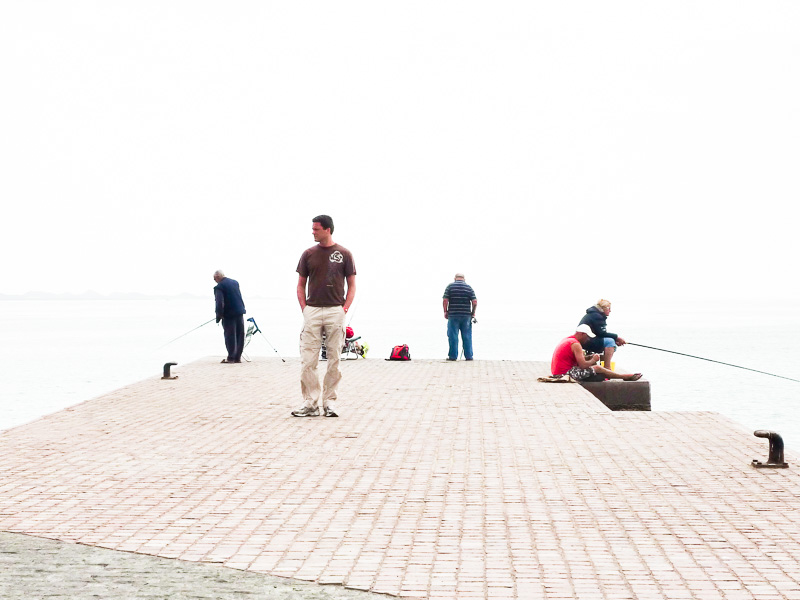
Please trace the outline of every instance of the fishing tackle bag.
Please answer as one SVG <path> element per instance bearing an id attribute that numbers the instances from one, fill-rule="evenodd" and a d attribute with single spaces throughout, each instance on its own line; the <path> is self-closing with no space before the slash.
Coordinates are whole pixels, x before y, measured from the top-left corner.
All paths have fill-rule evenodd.
<path id="1" fill-rule="evenodd" d="M 400 345 L 394 346 L 391 352 L 390 357 L 385 360 L 394 361 L 407 361 L 411 360 L 409 349 L 407 344 Z"/>

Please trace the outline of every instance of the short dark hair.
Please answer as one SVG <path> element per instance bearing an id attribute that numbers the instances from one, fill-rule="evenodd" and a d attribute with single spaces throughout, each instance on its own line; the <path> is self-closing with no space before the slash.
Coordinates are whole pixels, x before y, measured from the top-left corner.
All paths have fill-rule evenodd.
<path id="1" fill-rule="evenodd" d="M 319 223 L 323 229 L 330 229 L 332 234 L 334 230 L 334 226 L 333 221 L 331 217 L 327 215 L 320 215 L 312 218 L 312 223 Z"/>

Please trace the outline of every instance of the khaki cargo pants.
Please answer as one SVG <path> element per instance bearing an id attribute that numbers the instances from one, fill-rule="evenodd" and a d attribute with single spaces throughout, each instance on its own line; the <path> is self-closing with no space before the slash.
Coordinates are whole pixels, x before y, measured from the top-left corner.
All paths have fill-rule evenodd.
<path id="1" fill-rule="evenodd" d="M 326 346 L 327 368 L 322 387 L 322 407 L 335 410 L 336 388 L 342 377 L 339 368 L 340 356 L 345 340 L 345 332 L 344 328 L 345 314 L 343 306 L 317 307 L 307 305 L 303 311 L 304 325 L 300 337 L 300 352 L 302 365 L 301 376 L 301 390 L 305 407 L 317 409 L 320 396 L 320 384 L 317 372 L 319 358 L 324 332 Z"/>

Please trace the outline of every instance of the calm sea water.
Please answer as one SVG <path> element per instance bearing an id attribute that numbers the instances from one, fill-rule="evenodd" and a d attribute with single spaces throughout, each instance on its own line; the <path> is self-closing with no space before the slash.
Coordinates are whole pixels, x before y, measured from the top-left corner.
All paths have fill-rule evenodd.
<path id="1" fill-rule="evenodd" d="M 209 299 L 8 300 L 0 302 L 0 361 L 3 387 L 0 408 L 0 430 L 14 427 L 136 381 L 160 374 L 164 362 L 186 363 L 204 356 L 225 356 L 221 329 L 212 322 L 163 347 L 159 347 L 213 317 L 213 302 Z M 608 328 L 623 335 L 628 341 L 686 353 L 800 379 L 800 368 L 788 342 L 800 335 L 800 319 L 795 302 L 751 303 L 745 308 L 698 302 L 687 306 L 615 303 Z M 642 371 L 651 382 L 653 410 L 671 411 L 716 411 L 736 420 L 744 430 L 771 429 L 780 432 L 789 448 L 800 449 L 800 383 L 664 352 L 628 346 L 619 351 L 616 362 L 627 370 Z M 493 305 L 484 301 L 474 330 L 476 359 L 548 361 L 555 344 L 571 331 L 587 306 L 538 305 L 521 312 L 518 307 Z M 446 351 L 445 324 L 438 298 L 428 304 L 416 304 L 416 312 L 392 311 L 357 303 L 350 315 L 350 324 L 370 347 L 368 358 L 381 361 L 395 344 L 408 343 L 414 358 L 444 358 Z M 293 298 L 278 299 L 248 299 L 248 316 L 254 317 L 278 353 L 284 357 L 297 356 L 301 314 Z M 247 351 L 252 356 L 277 356 L 276 351 L 260 336 L 256 336 Z"/>

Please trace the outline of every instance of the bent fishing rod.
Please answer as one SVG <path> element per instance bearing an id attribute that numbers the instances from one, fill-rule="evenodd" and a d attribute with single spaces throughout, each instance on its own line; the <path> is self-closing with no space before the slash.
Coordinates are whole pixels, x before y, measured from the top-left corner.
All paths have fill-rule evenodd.
<path id="1" fill-rule="evenodd" d="M 285 359 L 279 354 L 276 348 L 272 345 L 258 326 L 254 318 L 251 317 L 246 320 L 252 322 L 255 329 L 253 336 L 256 333 L 261 333 L 262 337 L 266 340 L 268 344 L 275 352 L 281 360 L 285 363 Z"/>
<path id="2" fill-rule="evenodd" d="M 162 348 L 185 336 L 202 327 L 210 323 L 215 320 L 215 317 L 204 323 L 179 336 L 157 348 L 157 350 Z"/>
<path id="3" fill-rule="evenodd" d="M 646 348 L 664 352 L 671 353 L 716 363 L 759 373 L 800 383 L 800 380 L 788 377 L 754 369 L 715 360 L 678 352 L 630 342 L 627 342 L 628 345 Z"/>

